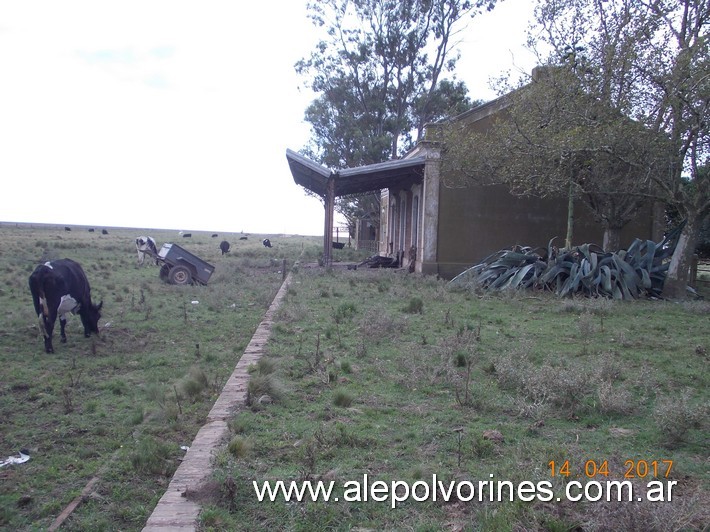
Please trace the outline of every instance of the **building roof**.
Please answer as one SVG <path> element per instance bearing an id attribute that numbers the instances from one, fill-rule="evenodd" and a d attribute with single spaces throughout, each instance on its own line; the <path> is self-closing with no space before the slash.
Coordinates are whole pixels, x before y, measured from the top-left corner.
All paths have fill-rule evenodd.
<path id="1" fill-rule="evenodd" d="M 328 181 L 333 179 L 335 196 L 337 197 L 389 188 L 396 188 L 402 185 L 419 181 L 423 178 L 426 156 L 419 156 L 340 170 L 331 170 L 287 148 L 286 155 L 293 178 L 296 183 L 323 197 L 326 195 L 326 189 Z"/>

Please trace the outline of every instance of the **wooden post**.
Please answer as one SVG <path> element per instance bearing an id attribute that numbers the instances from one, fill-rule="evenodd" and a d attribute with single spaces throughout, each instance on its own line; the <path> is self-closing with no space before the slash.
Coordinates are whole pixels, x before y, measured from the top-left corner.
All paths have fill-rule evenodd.
<path id="1" fill-rule="evenodd" d="M 332 240 L 333 226 L 335 195 L 335 175 L 328 178 L 326 187 L 325 206 L 325 216 L 323 265 L 327 267 L 331 266 L 332 260 Z"/>

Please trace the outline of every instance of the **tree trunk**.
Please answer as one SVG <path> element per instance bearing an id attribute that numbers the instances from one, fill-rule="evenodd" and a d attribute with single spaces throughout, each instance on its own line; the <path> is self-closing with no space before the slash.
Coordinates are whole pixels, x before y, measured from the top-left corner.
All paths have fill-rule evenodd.
<path id="1" fill-rule="evenodd" d="M 605 227 L 604 233 L 602 247 L 605 251 L 618 251 L 620 248 L 620 229 L 613 227 Z"/>
<path id="2" fill-rule="evenodd" d="M 571 249 L 572 245 L 573 236 L 574 218 L 574 196 L 573 192 L 574 188 L 574 184 L 572 179 L 570 179 L 570 184 L 568 194 L 568 211 L 567 228 L 567 232 L 565 241 L 565 245 L 566 249 Z"/>
<path id="3" fill-rule="evenodd" d="M 692 262 L 692 258 L 695 251 L 695 244 L 697 236 L 697 229 L 699 226 L 697 217 L 690 217 L 682 231 L 671 259 L 664 286 L 662 293 L 664 297 L 672 299 L 685 299 L 687 296 L 687 287 L 689 276 L 689 270 Z"/>

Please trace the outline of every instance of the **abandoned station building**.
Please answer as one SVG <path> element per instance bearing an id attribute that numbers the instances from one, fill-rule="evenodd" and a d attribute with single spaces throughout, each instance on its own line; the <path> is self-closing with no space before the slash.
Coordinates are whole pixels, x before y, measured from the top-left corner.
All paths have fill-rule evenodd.
<path id="1" fill-rule="evenodd" d="M 400 159 L 354 168 L 330 170 L 291 150 L 287 150 L 286 155 L 294 181 L 323 198 L 325 209 L 324 256 L 329 262 L 333 227 L 333 210 L 336 197 L 376 190 L 381 190 L 381 206 L 379 230 L 373 235 L 379 255 L 401 258 L 400 265 L 424 274 L 433 274 L 450 279 L 494 252 L 516 245 L 545 247 L 553 236 L 562 246 L 567 226 L 567 198 L 514 197 L 504 185 L 484 186 L 450 187 L 441 172 L 441 143 L 428 139 L 433 124 L 413 149 Z M 649 206 L 621 231 L 622 246 L 636 238 L 658 241 L 662 239 L 663 223 L 663 210 Z M 574 236 L 573 246 L 588 243 L 602 244 L 604 230 L 586 206 L 578 201 L 575 205 Z M 452 119 L 479 131 L 491 127 L 494 117 L 508 105 L 504 96 L 472 109 Z"/>

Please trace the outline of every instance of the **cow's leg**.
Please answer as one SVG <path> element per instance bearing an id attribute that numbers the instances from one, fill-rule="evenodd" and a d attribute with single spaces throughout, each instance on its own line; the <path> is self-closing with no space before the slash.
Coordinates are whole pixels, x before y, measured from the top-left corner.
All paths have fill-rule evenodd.
<path id="1" fill-rule="evenodd" d="M 45 316 L 40 313 L 39 318 L 40 328 L 42 332 L 44 337 L 45 351 L 49 354 L 54 353 L 52 342 L 52 336 L 54 324 L 54 320 Z"/>
<path id="2" fill-rule="evenodd" d="M 61 342 L 66 344 L 67 340 L 67 339 L 65 331 L 65 327 L 67 322 L 65 316 L 62 315 L 59 317 L 60 325 Z"/>

